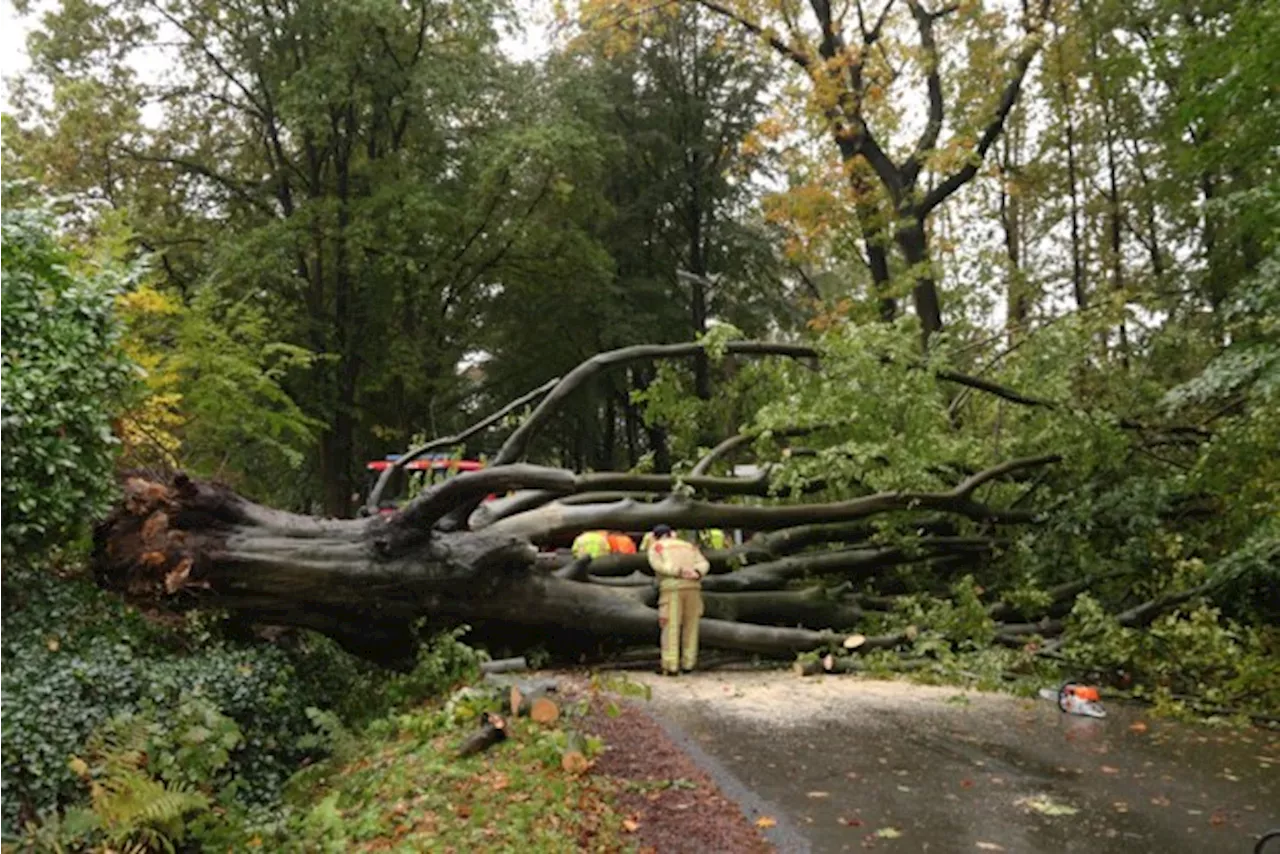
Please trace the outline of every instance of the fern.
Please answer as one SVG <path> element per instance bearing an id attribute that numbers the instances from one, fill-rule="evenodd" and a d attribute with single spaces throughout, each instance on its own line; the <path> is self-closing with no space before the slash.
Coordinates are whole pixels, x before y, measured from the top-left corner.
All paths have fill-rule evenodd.
<path id="1" fill-rule="evenodd" d="M 209 798 L 188 785 L 157 780 L 146 770 L 147 756 L 146 747 L 153 725 L 141 717 L 118 717 L 94 732 L 86 745 L 90 762 L 73 758 L 71 767 L 89 783 L 91 811 L 78 817 L 80 826 L 92 825 L 103 836 L 110 847 L 139 854 L 157 851 L 174 852 L 174 842 L 182 839 L 186 817 L 190 814 L 209 809 Z"/>

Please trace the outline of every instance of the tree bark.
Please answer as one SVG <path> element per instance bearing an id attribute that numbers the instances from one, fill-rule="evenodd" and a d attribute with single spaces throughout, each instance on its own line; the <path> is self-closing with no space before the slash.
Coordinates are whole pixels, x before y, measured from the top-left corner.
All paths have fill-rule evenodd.
<path id="1" fill-rule="evenodd" d="M 95 569 L 100 582 L 135 601 L 232 609 L 265 622 L 311 628 L 330 635 L 349 651 L 388 666 L 411 665 L 417 641 L 409 627 L 422 616 L 436 629 L 485 620 L 528 629 L 531 643 L 549 631 L 572 631 L 624 640 L 654 642 L 658 629 L 656 610 L 644 604 L 648 590 L 607 587 L 539 574 L 534 569 L 535 551 L 526 539 L 496 531 L 450 532 L 422 528 L 410 514 L 354 520 L 318 519 L 260 507 L 219 486 L 199 483 L 179 474 L 170 484 L 134 478 L 127 481 L 124 500 L 95 532 Z M 703 620 L 702 635 L 705 645 L 778 656 L 839 643 L 842 637 L 834 632 L 740 624 L 710 618 Z"/>
<path id="2" fill-rule="evenodd" d="M 942 329 L 942 319 L 937 287 L 932 265 L 923 218 L 914 218 L 895 233 L 895 240 L 908 267 L 908 273 L 913 283 L 914 306 L 921 325 L 922 341 L 926 347 L 931 336 Z"/>

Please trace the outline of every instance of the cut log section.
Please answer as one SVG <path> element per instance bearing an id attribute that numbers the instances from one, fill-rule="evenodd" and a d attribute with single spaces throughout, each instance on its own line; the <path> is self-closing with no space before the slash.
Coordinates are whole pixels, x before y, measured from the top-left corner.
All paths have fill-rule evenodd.
<path id="1" fill-rule="evenodd" d="M 559 716 L 559 707 L 548 695 L 557 692 L 557 686 L 554 680 L 544 680 L 539 682 L 525 683 L 518 683 L 511 686 L 509 693 L 509 704 L 510 714 L 514 717 L 528 716 L 541 723 L 553 721 Z M 546 720 L 540 719 L 537 715 L 544 717 L 551 716 Z"/>
<path id="2" fill-rule="evenodd" d="M 464 758 L 484 751 L 507 738 L 506 722 L 501 716 L 494 713 L 484 712 L 482 719 L 482 727 L 466 739 L 458 749 L 458 758 Z"/>
<path id="3" fill-rule="evenodd" d="M 480 670 L 483 674 L 498 674 L 514 672 L 520 672 L 528 670 L 528 662 L 524 656 L 494 660 L 481 663 Z"/>
<path id="4" fill-rule="evenodd" d="M 552 700 L 546 697 L 540 697 L 533 700 L 529 707 L 529 718 L 538 724 L 554 724 L 560 717 L 559 706 Z"/>
<path id="5" fill-rule="evenodd" d="M 561 754 L 561 766 L 565 772 L 576 775 L 581 774 L 588 770 L 591 764 L 586 755 L 585 743 L 580 734 L 574 731 L 568 731 L 566 745 Z"/>

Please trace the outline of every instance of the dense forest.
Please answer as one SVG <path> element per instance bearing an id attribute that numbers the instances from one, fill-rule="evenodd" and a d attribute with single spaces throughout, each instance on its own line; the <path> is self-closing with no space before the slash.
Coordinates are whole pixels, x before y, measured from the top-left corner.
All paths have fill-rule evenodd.
<path id="1" fill-rule="evenodd" d="M 1280 6 L 1227 1 L 760 0 L 585 1 L 530 11 L 498 2 L 66 0 L 31 12 L 30 67 L 9 82 L 12 113 L 4 115 L 4 822 L 7 835 L 82 798 L 89 773 L 65 757 L 152 737 L 155 756 L 193 749 L 137 722 L 192 718 L 223 740 L 186 797 L 216 797 L 240 829 L 281 826 L 280 791 L 300 762 L 335 749 L 333 736 L 454 681 L 475 655 L 444 631 L 470 624 L 491 648 L 596 657 L 645 640 L 652 608 L 640 560 L 569 563 L 546 550 L 591 527 L 642 531 L 659 522 L 745 531 L 708 579 L 708 643 L 828 670 L 927 669 L 932 678 L 1016 687 L 1084 673 L 1174 712 L 1274 720 L 1280 699 Z M 390 521 L 365 516 L 371 462 L 439 437 L 436 450 L 491 465 L 420 494 Z M 331 574 L 314 587 L 242 538 L 236 567 L 219 576 L 208 522 L 258 528 L 264 550 L 288 535 L 309 540 L 306 565 Z M 410 554 L 443 567 L 411 582 L 350 563 L 357 542 L 402 567 Z M 160 506 L 187 543 L 169 555 L 152 545 Z M 482 586 L 455 584 L 462 562 L 507 574 Z M 238 845 L 223 826 L 195 831 L 204 845 Z M 90 527 L 114 509 L 91 562 Z M 380 699 L 352 709 L 351 692 Z"/>

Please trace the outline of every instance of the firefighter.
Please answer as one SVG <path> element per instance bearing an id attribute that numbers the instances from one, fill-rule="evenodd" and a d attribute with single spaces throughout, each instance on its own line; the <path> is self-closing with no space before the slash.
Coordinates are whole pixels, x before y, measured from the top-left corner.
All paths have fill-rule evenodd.
<path id="1" fill-rule="evenodd" d="M 647 552 L 648 560 L 659 581 L 659 624 L 661 628 L 661 672 L 672 677 L 681 671 L 687 673 L 693 670 L 697 662 L 699 620 L 703 612 L 701 580 L 709 570 L 709 564 L 696 545 L 678 537 L 668 525 L 657 525 L 653 531 L 653 540 Z"/>
<path id="2" fill-rule="evenodd" d="M 607 533 L 607 538 L 611 554 L 636 554 L 637 550 L 634 540 L 626 533 L 616 531 Z"/>
<path id="3" fill-rule="evenodd" d="M 574 558 L 579 559 L 586 557 L 593 559 L 609 554 L 611 550 L 607 531 L 601 530 L 592 530 L 583 532 L 576 537 L 572 544 L 571 550 Z"/>

